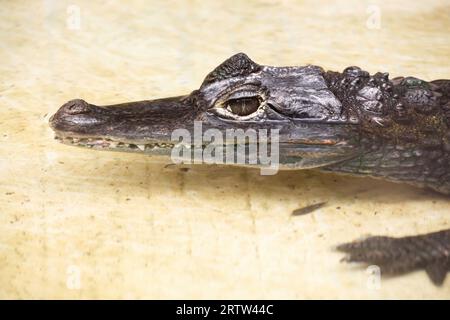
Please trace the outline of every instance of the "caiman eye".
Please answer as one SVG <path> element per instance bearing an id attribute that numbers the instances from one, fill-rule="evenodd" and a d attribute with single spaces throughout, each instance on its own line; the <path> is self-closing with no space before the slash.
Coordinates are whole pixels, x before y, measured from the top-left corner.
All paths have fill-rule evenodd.
<path id="1" fill-rule="evenodd" d="M 226 103 L 226 109 L 236 115 L 241 116 L 246 116 L 251 114 L 257 111 L 261 103 L 260 99 L 257 97 L 247 97 L 243 98 L 229 99 Z"/>

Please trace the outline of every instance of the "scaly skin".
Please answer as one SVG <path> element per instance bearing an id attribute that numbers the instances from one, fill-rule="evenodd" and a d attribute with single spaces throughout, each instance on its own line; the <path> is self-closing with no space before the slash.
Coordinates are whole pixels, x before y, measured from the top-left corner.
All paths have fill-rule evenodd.
<path id="1" fill-rule="evenodd" d="M 404 78 L 399 78 L 389 81 L 387 74 L 376 73 L 373 77 L 358 68 L 353 67 L 345 70 L 343 74 L 328 72 L 330 88 L 348 107 L 344 108 L 357 116 L 360 122 L 359 128 L 360 146 L 365 150 L 360 156 L 348 161 L 327 167 L 326 170 L 378 177 L 393 181 L 406 182 L 424 187 L 428 187 L 445 194 L 450 194 L 450 102 L 449 98 L 450 90 L 450 81 L 444 80 L 433 81 L 429 83 L 412 77 Z"/>
<path id="2" fill-rule="evenodd" d="M 185 96 L 99 107 L 80 100 L 72 100 L 61 107 L 49 122 L 59 140 L 65 143 L 98 149 L 126 151 L 169 156 L 174 143 L 170 134 L 176 129 L 185 129 L 192 134 L 195 121 L 202 121 L 203 132 L 213 127 L 223 133 L 228 129 L 279 129 L 280 169 L 297 169 L 318 168 L 327 171 L 357 175 L 367 175 L 429 188 L 446 195 L 450 193 L 450 80 L 423 81 L 413 77 L 389 79 L 387 72 L 371 75 L 357 67 L 349 67 L 341 73 L 326 71 L 317 66 L 295 67 L 272 67 L 259 65 L 241 53 L 231 57 L 208 74 L 200 88 Z M 435 284 L 442 284 L 449 267 L 450 243 L 449 230 L 431 234 L 402 238 L 376 237 L 340 246 L 339 249 L 348 253 L 348 260 L 380 265 L 385 273 L 404 273 L 420 268 L 425 268 Z M 236 144 L 235 140 L 225 140 L 223 144 Z"/>

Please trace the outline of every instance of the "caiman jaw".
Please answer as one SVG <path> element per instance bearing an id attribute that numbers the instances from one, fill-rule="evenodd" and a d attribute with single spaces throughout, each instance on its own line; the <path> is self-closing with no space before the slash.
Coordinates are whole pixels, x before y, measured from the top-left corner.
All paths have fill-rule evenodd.
<path id="1" fill-rule="evenodd" d="M 50 125 L 55 132 L 55 138 L 66 144 L 98 149 L 136 152 L 154 154 L 168 154 L 174 145 L 171 139 L 171 132 L 176 129 L 182 128 L 184 123 L 193 116 L 193 108 L 184 101 L 185 96 L 172 98 L 144 101 L 101 107 L 90 104 L 80 99 L 70 101 L 63 105 L 50 119 Z"/>
<path id="2" fill-rule="evenodd" d="M 121 151 L 125 151 L 146 152 L 150 153 L 160 151 L 163 151 L 159 149 L 173 148 L 174 144 L 172 143 L 151 143 L 139 144 L 123 142 L 117 140 L 106 138 L 80 138 L 68 136 L 65 137 L 56 135 L 54 139 L 59 140 L 63 143 L 74 146 L 86 147 L 96 149 L 114 150 Z"/>

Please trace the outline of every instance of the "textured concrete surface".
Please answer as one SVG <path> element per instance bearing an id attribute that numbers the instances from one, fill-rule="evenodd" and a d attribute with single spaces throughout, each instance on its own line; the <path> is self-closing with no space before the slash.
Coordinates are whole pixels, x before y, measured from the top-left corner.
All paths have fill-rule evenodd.
<path id="1" fill-rule="evenodd" d="M 136 155 L 92 151 L 65 146 L 54 142 L 47 118 L 65 101 L 79 97 L 96 104 L 106 104 L 183 94 L 198 87 L 205 75 L 215 66 L 234 53 L 244 51 L 257 62 L 272 65 L 318 64 L 328 69 L 341 70 L 349 65 L 358 65 L 371 72 L 389 71 L 391 76 L 414 75 L 427 80 L 450 77 L 449 1 L 241 1 L 126 1 L 1 1 L 0 17 L 0 298 L 450 298 L 450 278 L 441 289 L 432 286 L 423 271 L 392 279 L 383 278 L 380 287 L 364 269 L 339 263 L 341 255 L 332 250 L 333 245 L 369 234 L 406 235 L 450 228 L 449 199 L 416 188 L 373 180 L 330 175 L 312 171 L 282 172 L 275 176 L 260 176 L 258 170 L 195 165 L 186 171 L 162 161 Z M 327 200 L 326 206 L 307 216 L 289 217 L 292 209 Z"/>

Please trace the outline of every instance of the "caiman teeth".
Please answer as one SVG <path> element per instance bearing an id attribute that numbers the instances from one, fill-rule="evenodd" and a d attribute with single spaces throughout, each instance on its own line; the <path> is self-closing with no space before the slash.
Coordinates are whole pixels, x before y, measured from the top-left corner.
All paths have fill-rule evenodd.
<path id="1" fill-rule="evenodd" d="M 175 145 L 172 143 L 157 143 L 137 144 L 121 142 L 108 139 L 83 138 L 61 137 L 55 136 L 55 139 L 60 140 L 64 143 L 72 145 L 83 146 L 91 148 L 93 147 L 97 148 L 112 149 L 136 149 L 141 151 L 150 150 L 154 150 L 162 148 L 171 148 Z"/>

